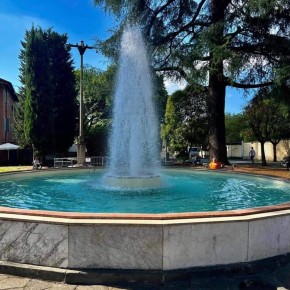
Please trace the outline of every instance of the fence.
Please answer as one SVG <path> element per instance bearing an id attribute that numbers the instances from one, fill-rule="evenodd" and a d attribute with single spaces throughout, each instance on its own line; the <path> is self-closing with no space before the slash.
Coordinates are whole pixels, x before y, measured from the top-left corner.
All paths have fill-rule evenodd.
<path id="1" fill-rule="evenodd" d="M 54 167 L 58 168 L 59 167 L 72 167 L 77 164 L 77 158 L 73 157 L 68 157 L 66 158 L 54 158 Z M 96 156 L 92 157 L 86 157 L 85 160 L 85 165 L 88 166 L 106 166 L 108 158 L 105 156 Z"/>
<path id="2" fill-rule="evenodd" d="M 73 167 L 73 165 L 77 163 L 77 159 L 73 157 L 74 158 L 54 158 L 54 167 Z"/>
<path id="3" fill-rule="evenodd" d="M 109 159 L 105 156 L 96 156 L 94 157 L 87 157 L 85 161 L 86 166 L 87 165 L 96 166 L 106 166 L 107 164 L 107 160 Z"/>

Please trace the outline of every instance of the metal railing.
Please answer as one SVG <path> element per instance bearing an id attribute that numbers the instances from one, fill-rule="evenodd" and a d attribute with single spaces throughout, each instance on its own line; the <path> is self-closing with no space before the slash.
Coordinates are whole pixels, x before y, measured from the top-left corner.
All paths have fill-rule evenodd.
<path id="1" fill-rule="evenodd" d="M 78 158 L 71 157 L 73 158 L 67 157 L 69 158 L 54 158 L 54 167 L 72 167 L 75 163 L 76 165 L 77 159 Z"/>
<path id="2" fill-rule="evenodd" d="M 68 157 L 66 158 L 54 158 L 54 167 L 58 168 L 61 167 L 72 167 L 77 164 L 77 158 L 73 157 Z M 105 156 L 95 156 L 91 157 L 86 157 L 85 160 L 85 165 L 88 166 L 106 166 L 108 158 Z"/>
<path id="3" fill-rule="evenodd" d="M 95 166 L 106 166 L 108 158 L 105 156 L 96 156 L 92 157 L 87 157 L 85 163 L 86 165 Z"/>

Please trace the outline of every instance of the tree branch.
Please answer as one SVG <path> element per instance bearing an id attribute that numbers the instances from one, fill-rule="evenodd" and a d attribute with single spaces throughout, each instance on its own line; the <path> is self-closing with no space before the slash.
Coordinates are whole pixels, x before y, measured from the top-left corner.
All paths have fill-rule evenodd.
<path id="1" fill-rule="evenodd" d="M 160 72 L 164 71 L 162 72 L 169 71 L 174 71 L 178 72 L 185 80 L 187 77 L 187 75 L 185 71 L 179 67 L 175 67 L 171 66 L 173 67 L 164 67 L 156 68 L 155 71 L 158 72 L 158 71 Z"/>
<path id="2" fill-rule="evenodd" d="M 274 83 L 273 81 L 269 82 L 262 83 L 256 84 L 245 84 L 236 82 L 231 80 L 232 79 L 226 78 L 226 84 L 227 86 L 231 86 L 236 88 L 251 89 L 265 87 L 272 85 Z"/>

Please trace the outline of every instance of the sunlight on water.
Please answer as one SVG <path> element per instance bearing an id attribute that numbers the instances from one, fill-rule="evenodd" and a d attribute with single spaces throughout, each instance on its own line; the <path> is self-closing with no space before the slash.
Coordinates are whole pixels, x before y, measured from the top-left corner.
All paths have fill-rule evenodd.
<path id="1" fill-rule="evenodd" d="M 85 180 L 79 179 L 71 179 L 73 178 L 69 179 L 68 178 L 66 179 L 45 179 L 44 182 L 55 183 L 70 184 L 79 184 L 83 182 L 85 182 Z"/>

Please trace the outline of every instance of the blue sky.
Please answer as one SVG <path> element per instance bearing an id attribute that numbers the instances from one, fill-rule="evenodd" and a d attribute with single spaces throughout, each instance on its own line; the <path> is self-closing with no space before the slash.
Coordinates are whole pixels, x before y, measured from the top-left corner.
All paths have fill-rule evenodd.
<path id="1" fill-rule="evenodd" d="M 20 42 L 24 39 L 25 31 L 31 29 L 32 25 L 39 26 L 44 29 L 52 27 L 55 31 L 61 34 L 66 33 L 70 43 L 78 43 L 82 40 L 88 45 L 94 45 L 94 39 L 97 37 L 104 40 L 109 34 L 109 30 L 114 24 L 114 19 L 103 11 L 100 7 L 95 7 L 92 0 L 50 0 L 46 1 L 34 0 L 1 0 L 0 21 L 0 45 L 1 49 L 0 58 L 0 77 L 11 82 L 17 91 L 19 84 L 18 76 L 19 72 L 19 61 L 18 57 L 21 46 Z M 228 88 L 226 100 L 226 112 L 237 113 L 241 111 L 247 100 L 242 97 L 241 91 Z M 84 56 L 84 63 L 94 66 L 98 68 L 105 69 L 109 62 L 103 57 L 92 50 L 87 50 Z M 77 49 L 72 49 L 73 58 L 76 67 L 79 67 L 80 57 Z M 179 88 L 179 85 L 166 82 L 166 86 L 170 93 L 175 89 Z"/>

